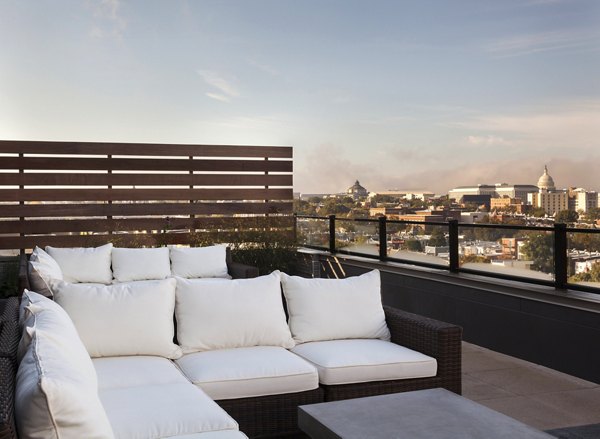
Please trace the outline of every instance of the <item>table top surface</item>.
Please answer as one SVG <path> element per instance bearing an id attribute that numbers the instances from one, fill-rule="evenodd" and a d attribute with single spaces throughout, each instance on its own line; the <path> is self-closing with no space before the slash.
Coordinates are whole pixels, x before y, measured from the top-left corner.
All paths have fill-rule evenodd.
<path id="1" fill-rule="evenodd" d="M 425 390 L 299 406 L 299 427 L 313 438 L 357 439 L 371 438 L 402 439 L 505 439 L 509 438 L 532 439 L 549 439 L 554 437 L 518 421 L 444 389 Z"/>

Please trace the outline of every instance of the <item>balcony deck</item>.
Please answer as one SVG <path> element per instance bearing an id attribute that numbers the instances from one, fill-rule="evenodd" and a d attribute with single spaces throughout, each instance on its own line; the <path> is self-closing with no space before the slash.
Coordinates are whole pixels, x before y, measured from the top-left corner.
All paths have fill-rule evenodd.
<path id="1" fill-rule="evenodd" d="M 463 342 L 463 396 L 541 430 L 545 430 L 590 424 L 600 423 L 600 385 L 541 366 L 472 344 Z"/>

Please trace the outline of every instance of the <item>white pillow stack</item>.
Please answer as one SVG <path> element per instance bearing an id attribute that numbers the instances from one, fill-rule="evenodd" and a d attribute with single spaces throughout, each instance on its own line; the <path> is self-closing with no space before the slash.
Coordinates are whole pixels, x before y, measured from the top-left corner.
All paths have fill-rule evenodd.
<path id="1" fill-rule="evenodd" d="M 158 248 L 112 248 L 112 268 L 115 281 L 120 282 L 126 282 L 142 280 L 159 280 L 168 278 L 171 273 L 169 255 L 169 249 L 165 247 Z"/>
<path id="2" fill-rule="evenodd" d="M 145 281 L 116 284 L 108 286 L 61 283 L 55 285 L 55 301 L 64 308 L 72 320 L 90 356 L 95 357 L 130 355 L 152 355 L 175 359 L 181 356 L 181 349 L 173 343 L 174 331 L 173 317 L 175 305 L 175 279 L 171 278 L 158 281 Z"/>
<path id="3" fill-rule="evenodd" d="M 39 247 L 35 247 L 29 259 L 28 270 L 30 282 L 30 287 L 37 292 L 47 297 L 52 297 L 51 283 L 54 281 L 58 281 L 63 280 L 63 273 L 58 263 L 45 251 Z"/>
<path id="4" fill-rule="evenodd" d="M 95 248 L 58 248 L 47 246 L 45 251 L 58 263 L 63 274 L 63 279 L 65 282 L 78 283 L 92 283 L 109 284 L 112 282 L 111 261 L 111 251 L 113 247 L 111 243 Z"/>
<path id="5" fill-rule="evenodd" d="M 390 333 L 385 321 L 385 316 L 382 305 L 380 287 L 380 274 L 377 269 L 359 276 L 342 279 L 310 279 L 280 274 L 289 314 L 289 324 L 294 340 L 298 343 L 343 339 L 377 339 L 390 340 Z"/>
<path id="6" fill-rule="evenodd" d="M 171 269 L 172 275 L 184 278 L 230 278 L 226 261 L 226 246 L 222 245 L 192 248 L 178 247 L 171 247 L 170 251 Z"/>
<path id="7" fill-rule="evenodd" d="M 113 437 L 112 429 L 97 393 L 97 379 L 94 367 L 72 323 L 64 311 L 57 305 L 40 295 L 26 291 L 23 295 L 27 301 L 24 312 L 24 329 L 31 341 L 24 349 L 23 357 L 18 369 L 15 399 L 16 422 L 19 436 L 36 439 L 54 439 L 70 437 L 97 439 L 107 439 Z"/>
<path id="8" fill-rule="evenodd" d="M 276 271 L 269 275 L 250 279 L 225 280 L 209 279 L 199 279 L 189 280 L 177 277 L 176 306 L 177 338 L 185 353 L 218 349 L 258 346 L 279 346 L 290 349 L 294 344 L 287 324 L 281 296 L 280 281 L 280 273 Z"/>

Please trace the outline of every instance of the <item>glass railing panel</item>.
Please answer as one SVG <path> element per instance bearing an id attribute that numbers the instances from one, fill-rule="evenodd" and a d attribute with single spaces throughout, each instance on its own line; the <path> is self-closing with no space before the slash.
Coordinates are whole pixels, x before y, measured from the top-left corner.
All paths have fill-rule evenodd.
<path id="1" fill-rule="evenodd" d="M 336 219 L 336 249 L 343 252 L 350 252 L 359 254 L 374 255 L 379 255 L 379 225 L 378 220 L 358 221 L 347 219 Z"/>
<path id="2" fill-rule="evenodd" d="M 459 229 L 459 263 L 461 269 L 475 270 L 484 274 L 508 276 L 550 282 L 554 280 L 554 231 L 495 227 L 486 227 L 460 224 Z"/>
<path id="3" fill-rule="evenodd" d="M 568 267 L 567 271 L 569 284 L 595 288 L 600 288 L 600 230 L 596 229 L 591 229 L 588 231 L 578 229 L 578 231 L 569 231 L 567 234 L 567 244 L 568 248 L 567 255 Z"/>
<path id="4" fill-rule="evenodd" d="M 447 267 L 449 263 L 448 230 L 448 225 L 439 225 L 420 223 L 402 223 L 387 221 L 387 228 L 388 258 L 391 260 L 405 261 L 443 267 Z"/>
<path id="5" fill-rule="evenodd" d="M 300 246 L 306 246 L 321 247 L 324 249 L 329 249 L 329 220 L 326 218 L 311 218 L 297 217 L 296 222 L 297 244 Z"/>

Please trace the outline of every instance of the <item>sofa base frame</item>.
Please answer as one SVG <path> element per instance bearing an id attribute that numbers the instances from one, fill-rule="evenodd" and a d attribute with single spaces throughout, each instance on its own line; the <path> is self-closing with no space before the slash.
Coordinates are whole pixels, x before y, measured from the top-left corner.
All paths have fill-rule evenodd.
<path id="1" fill-rule="evenodd" d="M 297 419 L 298 406 L 317 403 L 324 401 L 324 394 L 321 387 L 313 390 L 295 393 L 225 400 L 215 401 L 238 422 L 240 430 L 244 432 L 250 438 L 298 437 L 299 433 Z"/>

